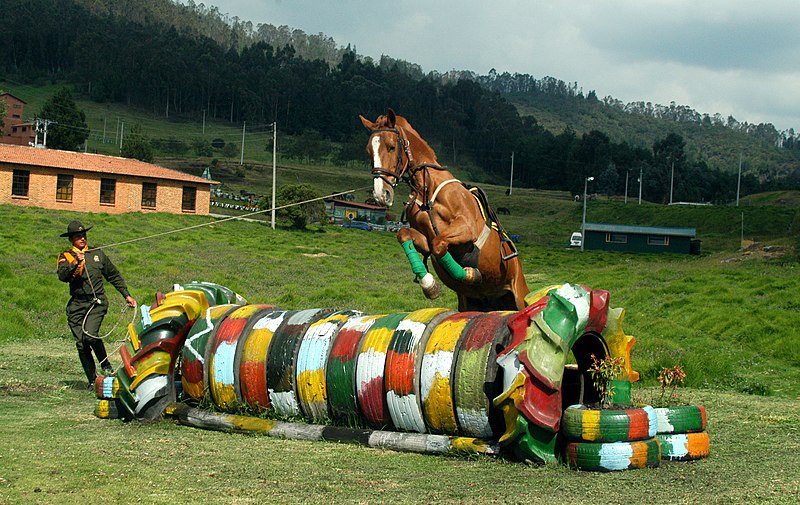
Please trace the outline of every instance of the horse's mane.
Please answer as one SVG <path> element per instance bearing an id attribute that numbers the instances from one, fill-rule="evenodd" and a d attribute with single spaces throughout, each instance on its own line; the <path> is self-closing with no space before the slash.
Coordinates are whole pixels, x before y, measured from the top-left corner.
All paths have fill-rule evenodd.
<path id="1" fill-rule="evenodd" d="M 416 161 L 424 157 L 426 162 L 434 163 L 438 163 L 435 151 L 430 146 L 411 125 L 403 116 L 396 115 L 396 125 L 402 128 L 406 133 L 407 138 L 415 155 Z"/>

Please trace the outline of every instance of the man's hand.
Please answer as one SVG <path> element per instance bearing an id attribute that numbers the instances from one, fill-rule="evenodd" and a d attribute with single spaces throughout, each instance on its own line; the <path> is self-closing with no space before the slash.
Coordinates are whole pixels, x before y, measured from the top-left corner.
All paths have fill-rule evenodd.
<path id="1" fill-rule="evenodd" d="M 133 297 L 129 295 L 125 299 L 129 307 L 135 307 L 137 306 L 137 302 L 136 301 Z"/>
<path id="2" fill-rule="evenodd" d="M 75 253 L 78 263 L 79 263 L 83 262 L 85 258 L 85 255 L 83 251 L 78 251 Z"/>

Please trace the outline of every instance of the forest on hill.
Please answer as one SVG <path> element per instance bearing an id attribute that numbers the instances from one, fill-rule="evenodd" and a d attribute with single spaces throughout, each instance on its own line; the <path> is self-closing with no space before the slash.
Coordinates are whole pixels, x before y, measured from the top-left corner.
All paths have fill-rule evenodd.
<path id="1" fill-rule="evenodd" d="M 6 0 L 0 31 L 0 72 L 19 82 L 70 83 L 76 93 L 98 102 L 119 103 L 151 111 L 153 115 L 172 119 L 204 117 L 233 124 L 279 124 L 282 133 L 296 137 L 291 155 L 308 160 L 341 163 L 364 160 L 365 133 L 357 114 L 373 119 L 390 107 L 406 117 L 436 150 L 443 165 L 457 166 L 475 182 L 507 180 L 513 153 L 515 185 L 581 192 L 585 177 L 594 176 L 596 192 L 622 195 L 626 183 L 642 175 L 644 199 L 666 203 L 672 177 L 676 201 L 725 202 L 736 197 L 738 158 L 744 154 L 742 194 L 800 187 L 800 141 L 794 131 L 777 132 L 771 124 L 753 125 L 730 118 L 698 113 L 685 106 L 622 103 L 554 78 L 491 72 L 483 77 L 469 72 L 423 73 L 418 65 L 386 56 L 377 61 L 359 55 L 355 48 L 338 46 L 331 38 L 267 24 L 257 25 L 222 13 L 216 8 L 190 2 L 186 5 L 166 0 Z M 336 144 L 335 152 L 311 152 L 317 138 Z M 153 144 L 168 149 L 167 139 L 152 138 Z"/>

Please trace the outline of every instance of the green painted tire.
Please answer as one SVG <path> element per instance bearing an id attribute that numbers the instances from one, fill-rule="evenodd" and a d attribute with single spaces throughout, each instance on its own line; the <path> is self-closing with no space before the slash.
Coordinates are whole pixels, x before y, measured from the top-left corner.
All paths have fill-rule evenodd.
<path id="1" fill-rule="evenodd" d="M 582 470 L 593 471 L 614 471 L 659 466 L 661 459 L 660 442 L 654 437 L 646 440 L 627 442 L 601 443 L 579 442 L 568 443 L 566 447 L 566 458 L 569 465 Z"/>
<path id="2" fill-rule="evenodd" d="M 707 432 L 665 434 L 659 434 L 657 437 L 661 445 L 661 456 L 663 460 L 680 461 L 689 461 L 703 458 L 709 456 L 710 444 Z"/>
<path id="3" fill-rule="evenodd" d="M 600 443 L 626 442 L 630 441 L 650 439 L 656 435 L 657 420 L 655 410 L 649 406 L 635 408 L 613 409 L 593 409 L 583 405 L 571 405 L 564 411 L 561 421 L 561 431 L 569 440 Z"/>
<path id="4" fill-rule="evenodd" d="M 706 411 L 703 406 L 695 405 L 656 408 L 655 411 L 657 418 L 657 434 L 674 433 L 687 433 L 700 432 L 706 430 Z"/>

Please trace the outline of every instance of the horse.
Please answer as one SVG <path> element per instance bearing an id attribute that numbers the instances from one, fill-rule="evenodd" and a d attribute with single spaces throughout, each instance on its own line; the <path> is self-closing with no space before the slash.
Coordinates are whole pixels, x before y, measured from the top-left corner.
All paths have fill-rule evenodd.
<path id="1" fill-rule="evenodd" d="M 435 152 L 405 118 L 388 109 L 386 114 L 380 116 L 373 122 L 359 115 L 360 120 L 370 133 L 367 151 L 372 161 L 373 197 L 378 204 L 387 207 L 392 205 L 396 186 L 402 181 L 410 187 L 410 194 L 404 210 L 410 228 L 400 228 L 396 235 L 411 265 L 411 269 L 427 298 L 433 299 L 441 295 L 441 286 L 427 269 L 429 257 L 440 280 L 457 294 L 459 311 L 520 310 L 524 309 L 528 289 L 516 248 L 501 226 L 484 193 L 478 188 L 469 186 L 456 179 L 451 172 L 438 164 Z"/>

